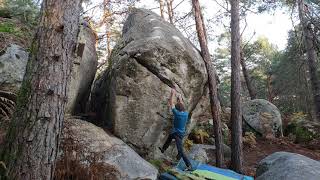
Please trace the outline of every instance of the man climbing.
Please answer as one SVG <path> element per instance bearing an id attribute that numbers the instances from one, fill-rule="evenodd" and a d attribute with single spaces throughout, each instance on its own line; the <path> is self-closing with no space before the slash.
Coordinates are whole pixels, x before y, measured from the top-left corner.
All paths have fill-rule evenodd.
<path id="1" fill-rule="evenodd" d="M 183 150 L 183 146 L 182 141 L 185 133 L 185 129 L 188 119 L 188 112 L 186 112 L 183 104 L 182 101 L 181 97 L 178 96 L 176 105 L 173 104 L 173 99 L 175 95 L 176 97 L 176 93 L 175 89 L 171 89 L 171 92 L 169 100 L 169 106 L 173 113 L 174 117 L 173 127 L 171 132 L 165 143 L 162 148 L 160 146 L 159 148 L 162 153 L 168 148 L 172 140 L 175 139 L 176 145 L 178 152 L 178 157 L 182 157 L 187 167 L 186 171 L 187 170 L 192 170 L 192 167 L 190 162 L 185 154 Z"/>

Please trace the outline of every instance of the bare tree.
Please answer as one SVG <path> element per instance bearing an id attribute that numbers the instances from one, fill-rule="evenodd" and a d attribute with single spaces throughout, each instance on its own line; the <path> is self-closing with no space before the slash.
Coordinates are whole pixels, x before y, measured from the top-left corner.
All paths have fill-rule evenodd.
<path id="1" fill-rule="evenodd" d="M 168 11 L 169 21 L 171 24 L 174 24 L 173 19 L 173 13 L 174 15 L 173 10 L 173 0 L 166 0 L 167 7 Z"/>
<path id="2" fill-rule="evenodd" d="M 245 61 L 245 59 L 243 51 L 241 51 L 240 56 L 240 61 L 242 69 L 242 71 L 246 84 L 249 94 L 249 95 L 252 100 L 256 98 L 256 92 L 252 84 L 250 76 L 248 71 L 247 68 Z"/>
<path id="3" fill-rule="evenodd" d="M 106 35 L 107 49 L 106 49 L 108 54 L 107 59 L 110 57 L 112 49 L 111 48 L 111 43 L 110 45 L 111 39 L 111 22 L 110 24 L 112 14 L 110 10 L 110 0 L 104 0 L 104 16 L 103 21 L 106 27 Z"/>
<path id="4" fill-rule="evenodd" d="M 196 28 L 201 49 L 201 54 L 204 60 L 206 67 L 208 75 L 208 79 L 209 89 L 210 98 L 211 110 L 213 119 L 214 127 L 215 142 L 216 150 L 216 164 L 219 168 L 223 166 L 223 152 L 221 126 L 220 113 L 219 109 L 220 106 L 217 93 L 216 71 L 213 66 L 210 55 L 207 43 L 206 35 L 204 26 L 203 21 L 201 17 L 201 12 L 200 5 L 198 0 L 192 0 L 192 5 L 193 5 L 196 27 Z"/>
<path id="5" fill-rule="evenodd" d="M 320 85 L 319 80 L 317 76 L 317 62 L 316 62 L 318 58 L 317 55 L 314 40 L 313 29 L 312 31 L 311 23 L 307 21 L 306 14 L 307 9 L 308 11 L 308 7 L 304 2 L 304 0 L 297 0 L 298 6 L 300 23 L 301 23 L 303 30 L 304 43 L 306 51 L 308 61 L 309 73 L 311 85 L 313 96 L 316 114 L 317 119 L 320 123 Z"/>
<path id="6" fill-rule="evenodd" d="M 162 18 L 164 19 L 164 4 L 163 0 L 159 0 L 160 8 L 160 13 Z"/>
<path id="7" fill-rule="evenodd" d="M 41 11 L 41 16 L 38 29 L 31 48 L 30 58 L 28 63 L 26 73 L 17 101 L 16 111 L 12 119 L 6 139 L 5 146 L 1 154 L 0 159 L 6 163 L 9 179 L 53 179 L 55 165 L 64 116 L 65 107 L 67 100 L 68 84 L 76 46 L 77 36 L 79 28 L 80 0 L 43 0 Z"/>
<path id="8" fill-rule="evenodd" d="M 242 150 L 242 121 L 241 108 L 240 93 L 241 89 L 240 72 L 240 41 L 239 18 L 239 0 L 230 0 L 231 6 L 231 117 L 232 127 L 231 134 L 232 138 L 231 151 L 232 149 L 231 156 L 231 168 L 237 172 L 242 173 L 242 157 L 243 159 Z"/>

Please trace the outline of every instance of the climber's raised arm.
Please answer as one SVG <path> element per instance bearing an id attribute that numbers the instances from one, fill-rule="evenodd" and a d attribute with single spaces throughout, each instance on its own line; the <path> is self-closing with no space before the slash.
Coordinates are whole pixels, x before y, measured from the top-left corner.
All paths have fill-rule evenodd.
<path id="1" fill-rule="evenodd" d="M 174 107 L 173 99 L 176 93 L 175 89 L 173 88 L 172 87 L 169 99 L 169 103 L 168 101 L 170 109 L 173 109 Z"/>

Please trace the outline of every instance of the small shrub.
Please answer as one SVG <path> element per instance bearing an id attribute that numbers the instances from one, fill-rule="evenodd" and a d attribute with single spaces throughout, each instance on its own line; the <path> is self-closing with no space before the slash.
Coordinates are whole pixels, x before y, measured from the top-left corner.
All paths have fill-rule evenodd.
<path id="1" fill-rule="evenodd" d="M 184 147 L 188 152 L 190 150 L 193 145 L 194 144 L 192 140 L 188 139 L 186 139 L 184 143 Z"/>
<path id="2" fill-rule="evenodd" d="M 251 148 L 257 147 L 256 146 L 257 142 L 256 141 L 256 137 L 254 133 L 250 132 L 245 132 L 245 136 L 243 138 L 243 143 Z"/>
<path id="3" fill-rule="evenodd" d="M 11 34 L 18 37 L 22 37 L 20 38 L 27 36 L 25 35 L 30 36 L 30 32 L 26 32 L 24 31 L 26 30 L 22 29 L 16 25 L 11 22 L 0 22 L 0 32 Z"/>
<path id="4" fill-rule="evenodd" d="M 314 139 L 319 137 L 319 135 L 315 132 L 313 132 L 312 127 L 308 127 L 308 125 L 306 124 L 312 125 L 312 122 L 308 121 L 307 116 L 307 115 L 301 112 L 296 112 L 298 113 L 293 113 L 290 118 L 290 121 L 284 131 L 286 136 L 288 136 L 295 137 L 294 141 L 297 143 L 306 143 Z"/>

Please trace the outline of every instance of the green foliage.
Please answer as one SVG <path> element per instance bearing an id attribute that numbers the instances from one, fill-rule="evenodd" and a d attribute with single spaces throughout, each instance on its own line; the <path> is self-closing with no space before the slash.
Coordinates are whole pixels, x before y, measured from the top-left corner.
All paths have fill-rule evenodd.
<path id="1" fill-rule="evenodd" d="M 296 30 L 289 33 L 288 45 L 285 51 L 277 55 L 274 59 L 271 66 L 271 73 L 273 77 L 272 83 L 272 87 L 276 97 L 274 100 L 274 104 L 277 105 L 282 112 L 287 113 L 300 112 L 309 113 L 312 108 L 312 101 L 311 90 L 308 75 L 308 69 L 305 56 L 304 55 L 304 48 L 303 44 L 301 40 L 301 34 L 298 27 Z"/>
<path id="2" fill-rule="evenodd" d="M 257 98 L 267 99 L 267 82 L 269 75 L 270 77 L 271 66 L 274 59 L 279 53 L 276 46 L 270 43 L 267 38 L 263 37 L 258 37 L 257 40 L 251 43 L 243 43 L 242 50 L 244 55 L 244 59 L 246 64 L 252 85 L 257 92 Z M 229 46 L 225 48 L 218 48 L 215 53 L 217 61 L 215 64 L 218 74 L 221 79 L 221 82 L 219 86 L 219 95 L 220 101 L 223 106 L 230 106 L 230 99 L 231 83 L 230 79 L 231 73 L 230 66 L 230 53 Z M 228 33 L 223 33 L 219 38 L 219 43 L 224 44 L 231 44 L 225 39 L 230 39 Z M 246 80 L 242 79 L 243 83 L 242 88 L 242 96 L 249 97 L 247 89 L 245 85 L 245 81 Z"/>
<path id="3" fill-rule="evenodd" d="M 230 99 L 231 87 L 231 82 L 229 77 L 227 77 L 222 79 L 221 78 L 221 83 L 219 85 L 218 94 L 221 105 L 225 107 L 230 107 L 231 105 Z"/>
<path id="4" fill-rule="evenodd" d="M 288 125 L 285 132 L 287 135 L 291 134 L 295 135 L 295 142 L 299 143 L 303 143 L 308 142 L 316 138 L 315 134 L 314 134 L 306 129 L 307 128 L 302 127 L 297 123 L 290 123 L 292 124 Z"/>
<path id="5" fill-rule="evenodd" d="M 298 113 L 293 113 L 290 117 L 290 122 L 286 128 L 285 131 L 285 135 L 288 135 L 293 134 L 295 137 L 295 141 L 298 143 L 304 143 L 308 142 L 312 140 L 320 137 L 320 134 L 318 134 L 316 126 L 318 126 L 308 120 L 308 115 L 303 112 L 296 112 Z"/>
<path id="6" fill-rule="evenodd" d="M 1 9 L 0 7 L 0 16 L 2 17 L 6 17 L 11 16 L 17 18 L 22 21 L 31 25 L 33 25 L 36 23 L 36 19 L 39 13 L 39 8 L 37 4 L 32 0 L 4 0 L 4 5 Z"/>
<path id="7" fill-rule="evenodd" d="M 18 37 L 24 37 L 26 35 L 30 35 L 28 34 L 29 33 L 23 32 L 23 30 L 16 26 L 14 23 L 10 22 L 0 22 L 0 32 L 8 33 Z"/>

